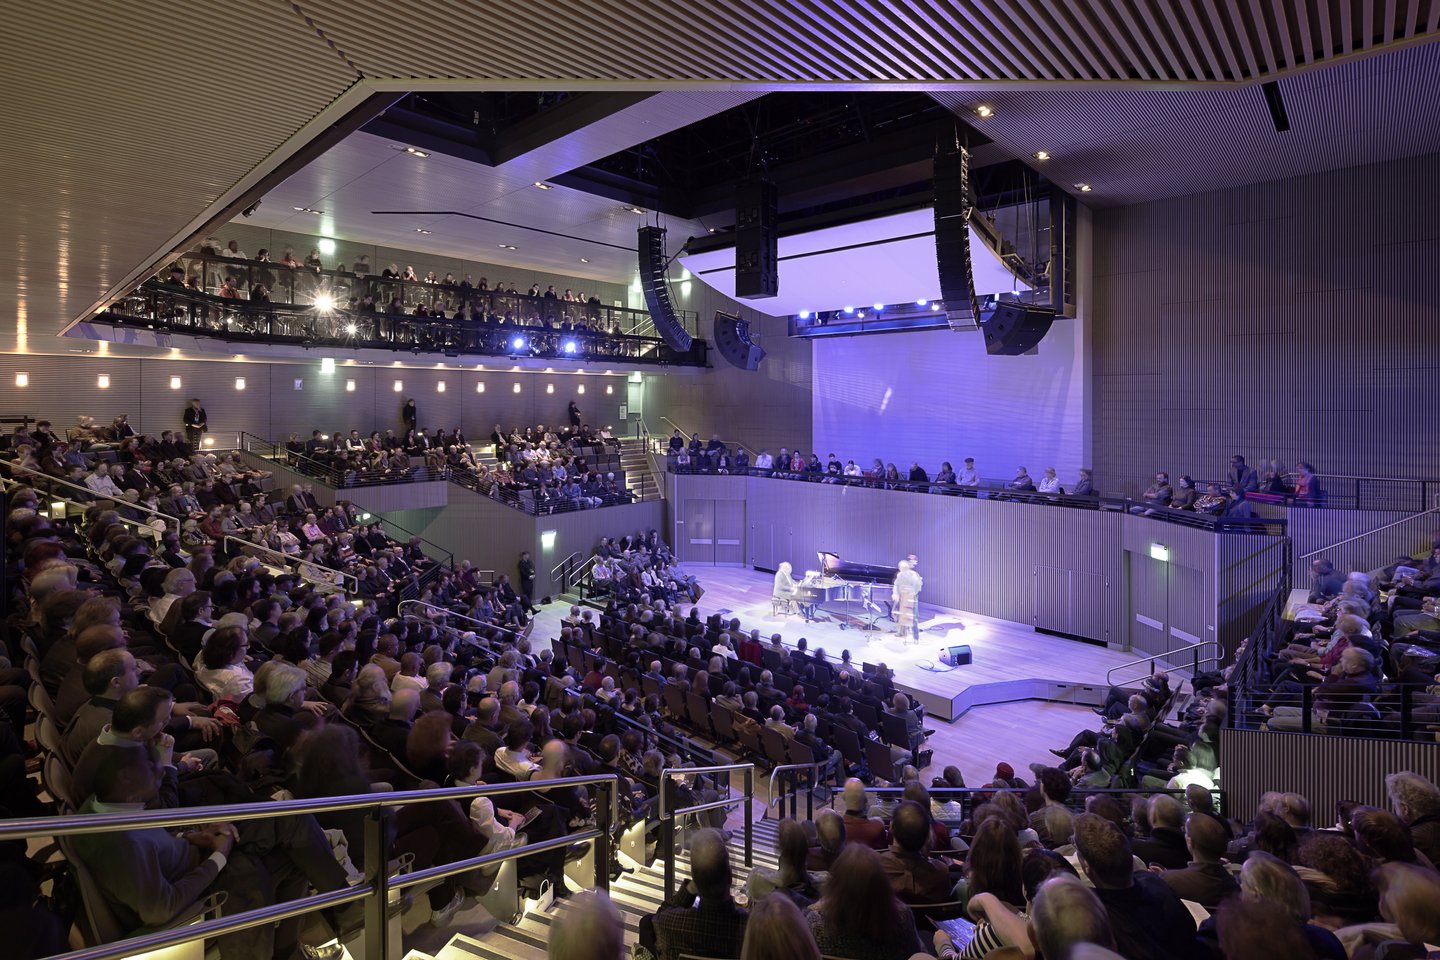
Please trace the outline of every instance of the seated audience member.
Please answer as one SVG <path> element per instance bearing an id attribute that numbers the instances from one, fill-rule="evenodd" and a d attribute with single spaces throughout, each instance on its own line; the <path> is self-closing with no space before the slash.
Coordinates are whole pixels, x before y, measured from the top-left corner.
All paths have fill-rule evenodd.
<path id="1" fill-rule="evenodd" d="M 790 897 L 764 897 L 753 903 L 740 956 L 741 960 L 823 960 L 801 910 Z"/>
<path id="2" fill-rule="evenodd" d="M 1177 871 L 1185 868 L 1190 862 L 1190 854 L 1186 832 L 1183 806 L 1173 797 L 1167 794 L 1156 794 L 1150 798 L 1147 808 L 1150 826 L 1149 837 L 1132 841 L 1132 853 L 1148 865 L 1157 865 L 1169 871 Z"/>
<path id="3" fill-rule="evenodd" d="M 1033 492 L 1037 489 L 1025 466 L 1019 466 L 1017 470 L 1015 477 L 1006 484 L 1006 488 L 1013 491 L 1024 492 Z"/>
<path id="4" fill-rule="evenodd" d="M 1282 915 L 1297 925 L 1316 960 L 1348 960 L 1345 948 L 1332 931 L 1312 923 L 1311 897 L 1305 882 L 1289 864 L 1266 852 L 1255 850 L 1244 860 L 1239 877 L 1240 898 L 1249 901 L 1265 902 L 1277 908 Z M 1198 935 L 1203 942 L 1213 944 L 1216 940 L 1216 919 L 1212 917 L 1202 922 Z M 1278 918 L 1272 921 L 1279 926 L 1282 922 Z"/>
<path id="5" fill-rule="evenodd" d="M 1214 918 L 1220 948 L 1226 960 L 1270 960 L 1277 957 L 1304 957 L 1312 955 L 1303 929 L 1289 918 L 1281 906 L 1266 901 L 1233 898 L 1221 906 Z"/>
<path id="6" fill-rule="evenodd" d="M 568 908 L 557 916 L 547 931 L 547 960 L 621 960 L 625 956 L 624 929 L 621 915 L 605 892 L 597 889 L 582 892 L 570 900 Z"/>
<path id="7" fill-rule="evenodd" d="M 691 878 L 652 915 L 642 918 L 640 926 L 640 946 L 659 960 L 678 960 L 682 955 L 731 957 L 739 955 L 749 914 L 734 903 L 731 893 L 732 877 L 728 851 L 721 832 L 705 828 L 695 835 L 690 848 Z"/>
<path id="8" fill-rule="evenodd" d="M 930 858 L 927 854 L 933 841 L 930 811 L 919 804 L 906 799 L 897 805 L 892 814 L 890 826 L 892 840 L 889 849 L 880 854 L 881 865 L 898 899 L 910 903 L 934 903 L 948 900 L 955 885 L 948 866 L 941 860 Z M 1015 843 L 1015 878 L 1019 876 L 1019 845 Z M 1006 829 L 1006 834 L 1013 840 L 1013 835 Z M 976 847 L 972 844 L 972 856 Z"/>
<path id="9" fill-rule="evenodd" d="M 1040 885 L 1030 905 L 1029 918 L 1029 933 L 1038 958 L 1073 957 L 1072 949 L 1077 945 L 1092 944 L 1110 950 L 1116 946 L 1107 911 L 1094 892 L 1077 877 L 1063 873 L 1051 876 Z"/>
<path id="10" fill-rule="evenodd" d="M 313 888 L 322 892 L 344 889 L 347 877 L 315 819 L 307 814 L 191 829 L 181 837 L 159 827 L 78 836 L 74 844 L 110 908 L 126 932 L 146 927 L 162 927 L 182 917 L 209 892 L 226 892 L 225 913 L 236 913 L 303 897 Z M 109 755 L 96 769 L 93 790 L 81 810 L 86 813 L 123 813 L 141 811 L 157 799 L 160 782 L 155 766 L 143 757 L 118 753 Z M 269 960 L 295 952 L 299 923 L 294 919 L 263 925 L 217 938 L 223 960 Z M 362 929 L 363 906 L 354 902 L 336 910 L 336 923 L 341 941 L 353 939 Z"/>
<path id="11" fill-rule="evenodd" d="M 990 950 L 1013 942 L 1017 924 L 1023 924 L 1025 903 L 1020 842 L 1012 827 L 999 817 L 990 817 L 979 824 L 967 855 L 966 876 L 966 897 L 971 905 L 971 915 L 978 919 L 972 949 L 967 947 L 962 956 L 981 958 Z M 938 897 L 930 902 L 941 902 L 951 897 Z"/>
<path id="12" fill-rule="evenodd" d="M 1434 867 L 1440 868 L 1440 788 L 1422 776 L 1409 771 L 1391 773 L 1384 781 L 1393 813 L 1408 826 L 1415 849 L 1426 857 Z"/>
<path id="13" fill-rule="evenodd" d="M 1084 813 L 1074 819 L 1075 846 L 1081 868 L 1108 913 L 1119 953 L 1130 960 L 1175 960 L 1179 958 L 1202 958 L 1204 954 L 1195 937 L 1196 923 L 1178 897 L 1164 881 L 1150 872 L 1135 873 L 1129 842 L 1117 825 L 1095 814 Z"/>
<path id="14" fill-rule="evenodd" d="M 861 844 L 877 850 L 884 849 L 889 843 L 889 831 L 879 818 L 867 816 L 869 805 L 869 799 L 863 783 L 858 778 L 851 778 L 846 781 L 842 790 L 844 813 L 843 823 L 847 842 Z"/>
<path id="15" fill-rule="evenodd" d="M 804 828 L 794 821 L 787 819 L 780 822 L 778 845 L 779 866 L 775 871 L 760 866 L 753 869 L 746 883 L 746 893 L 752 903 L 761 900 L 774 891 L 780 891 L 802 908 L 818 899 L 818 888 L 806 868 L 809 851 L 808 840 Z"/>
<path id="16" fill-rule="evenodd" d="M 809 850 L 806 863 L 807 869 L 820 872 L 828 872 L 847 841 L 847 835 L 844 818 L 832 809 L 823 809 L 817 815 L 815 821 L 817 844 Z"/>
<path id="17" fill-rule="evenodd" d="M 1238 890 L 1238 885 L 1222 862 L 1229 838 L 1226 826 L 1216 818 L 1202 813 L 1193 813 L 1185 820 L 1185 839 L 1192 858 L 1187 867 L 1168 870 L 1159 875 L 1181 899 L 1197 903 L 1212 912 L 1217 909 L 1221 901 Z"/>
<path id="18" fill-rule="evenodd" d="M 1173 497 L 1173 493 L 1168 474 L 1162 471 L 1156 473 L 1154 481 L 1142 494 L 1143 507 L 1138 506 L 1131 508 L 1131 513 L 1144 513 L 1147 509 L 1152 510 L 1170 506 Z"/>
<path id="19" fill-rule="evenodd" d="M 806 910 L 806 919 L 822 955 L 850 958 L 854 960 L 907 960 L 922 949 L 910 909 L 895 896 L 877 853 L 869 847 L 854 843 L 846 845 L 822 886 L 822 898 Z"/>

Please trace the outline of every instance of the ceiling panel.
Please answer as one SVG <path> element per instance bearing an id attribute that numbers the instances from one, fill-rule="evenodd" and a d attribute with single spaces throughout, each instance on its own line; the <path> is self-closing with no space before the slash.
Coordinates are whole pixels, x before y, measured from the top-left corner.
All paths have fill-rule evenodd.
<path id="1" fill-rule="evenodd" d="M 127 276 L 160 256 L 167 244 L 360 79 L 400 83 L 451 80 L 494 88 L 617 89 L 636 83 L 655 90 L 699 80 L 714 90 L 671 89 L 613 124 L 524 159 L 501 173 L 525 182 L 551 175 L 581 155 L 642 141 L 650 131 L 685 122 L 787 83 L 962 85 L 1004 104 L 994 132 L 1018 151 L 1052 149 L 1062 177 L 1096 181 L 1095 202 L 1119 202 L 1275 176 L 1433 149 L 1433 62 L 1405 60 L 1416 76 L 1357 73 L 1356 88 L 1327 93 L 1303 74 L 1283 79 L 1296 128 L 1289 140 L 1271 143 L 1244 105 L 1259 96 L 1252 87 L 1232 92 L 1229 106 L 1176 84 L 1249 82 L 1433 37 L 1440 24 L 1440 0 L 1321 0 L 1304 4 L 1263 0 L 892 0 L 845 6 L 825 0 L 577 0 L 563 4 L 473 3 L 460 0 L 413 0 L 391 14 L 343 0 L 263 0 L 227 5 L 217 19 L 207 7 L 150 0 L 57 0 L 6 5 L 6 55 L 0 63 L 0 170 L 0 231 L 0 349 L 58 347 L 34 342 L 57 331 Z M 373 172 L 359 156 L 274 196 L 307 207 L 320 197 L 345 198 L 346 185 Z M 618 217 L 531 202 L 533 213 L 632 241 L 634 224 Z M 510 184 L 447 180 L 446 210 L 505 203 Z M 1114 92 L 1015 88 L 1022 82 L 1111 84 Z M 297 219 L 265 205 L 257 221 L 297 229 Z M 1417 53 L 1418 49 L 1354 65 L 1366 66 Z M 398 183 L 390 198 L 420 196 Z"/>

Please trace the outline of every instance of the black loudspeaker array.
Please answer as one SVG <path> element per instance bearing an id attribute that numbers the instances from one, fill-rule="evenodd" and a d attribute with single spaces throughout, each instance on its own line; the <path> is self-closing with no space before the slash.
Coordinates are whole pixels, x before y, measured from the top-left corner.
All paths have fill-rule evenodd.
<path id="1" fill-rule="evenodd" d="M 980 326 L 984 335 L 987 353 L 994 355 L 1016 356 L 1033 351 L 1049 331 L 1055 317 L 1055 309 L 1047 306 L 1042 307 L 1015 301 L 997 301 L 982 310 L 980 316 Z"/>
<path id="2" fill-rule="evenodd" d="M 778 231 L 777 192 L 773 183 L 760 179 L 739 184 L 736 190 L 736 224 L 735 229 L 736 297 L 740 299 L 762 299 L 777 297 L 779 290 L 778 263 Z"/>
<path id="3" fill-rule="evenodd" d="M 638 230 L 638 255 L 640 280 L 647 308 L 655 324 L 657 331 L 666 344 L 679 353 L 685 353 L 691 349 L 693 339 L 677 316 L 671 300 L 667 275 L 668 262 L 665 251 L 665 229 L 654 226 L 644 226 Z"/>
<path id="4" fill-rule="evenodd" d="M 1077 213 L 1078 205 L 1074 196 L 1056 187 L 1050 200 L 1051 223 L 1050 280 L 1050 301 L 1059 317 L 1075 318 L 1077 310 L 1076 277 Z"/>
<path id="5" fill-rule="evenodd" d="M 750 323 L 737 315 L 718 311 L 714 315 L 714 336 L 713 340 L 715 347 L 728 362 L 738 368 L 751 371 L 757 370 L 766 352 L 752 342 L 749 331 Z"/>
<path id="6" fill-rule="evenodd" d="M 933 165 L 935 239 L 941 294 L 949 324 L 954 330 L 973 330 L 979 321 L 979 308 L 976 298 L 970 249 L 969 219 L 971 211 L 968 152 L 964 146 L 948 145 L 937 151 Z"/>

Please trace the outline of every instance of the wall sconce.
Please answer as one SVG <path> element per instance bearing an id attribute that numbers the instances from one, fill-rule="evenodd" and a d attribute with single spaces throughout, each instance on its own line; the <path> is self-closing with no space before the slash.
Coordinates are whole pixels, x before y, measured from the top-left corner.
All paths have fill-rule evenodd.
<path id="1" fill-rule="evenodd" d="M 294 390 L 299 391 L 303 391 L 303 379 L 299 378 L 295 378 L 293 382 Z"/>
<path id="2" fill-rule="evenodd" d="M 517 394 L 521 392 L 521 384 L 517 381 L 513 386 L 513 392 Z"/>
<path id="3" fill-rule="evenodd" d="M 100 389 L 108 389 L 110 386 L 110 376 L 107 374 L 102 374 L 97 377 L 97 387 Z"/>
<path id="4" fill-rule="evenodd" d="M 553 530 L 546 530 L 541 532 L 541 546 L 542 550 L 547 552 L 552 550 L 555 544 L 557 535 L 557 531 Z"/>
<path id="5" fill-rule="evenodd" d="M 182 388 L 182 379 L 178 376 L 171 376 L 169 379 L 169 387 L 173 390 L 178 390 Z"/>
<path id="6" fill-rule="evenodd" d="M 15 376 L 15 385 L 18 387 L 26 387 L 29 383 L 28 372 L 17 372 Z"/>
<path id="7" fill-rule="evenodd" d="M 345 390 L 348 392 L 354 392 L 356 388 L 356 382 L 352 379 L 346 381 Z"/>
<path id="8" fill-rule="evenodd" d="M 547 394 L 554 394 L 554 386 L 552 382 L 551 384 L 547 384 L 546 389 Z"/>
<path id="9" fill-rule="evenodd" d="M 325 374 L 333 373 L 335 369 L 335 359 L 326 357 L 321 359 L 321 372 Z"/>
<path id="10" fill-rule="evenodd" d="M 606 395 L 613 395 L 613 385 L 606 385 Z"/>
<path id="11" fill-rule="evenodd" d="M 581 395 L 585 394 L 585 385 L 582 383 L 577 385 L 577 393 Z"/>
<path id="12" fill-rule="evenodd" d="M 403 391 L 403 381 L 399 380 L 395 380 L 393 386 L 393 390 L 398 393 Z"/>
<path id="13" fill-rule="evenodd" d="M 446 392 L 446 385 L 445 381 L 439 381 L 437 384 L 437 392 L 442 393 Z"/>
<path id="14" fill-rule="evenodd" d="M 242 377 L 235 378 L 235 389 L 238 391 L 243 391 L 246 387 L 246 380 Z"/>
<path id="15" fill-rule="evenodd" d="M 485 393 L 485 386 L 484 382 L 477 382 L 476 391 L 478 393 Z"/>

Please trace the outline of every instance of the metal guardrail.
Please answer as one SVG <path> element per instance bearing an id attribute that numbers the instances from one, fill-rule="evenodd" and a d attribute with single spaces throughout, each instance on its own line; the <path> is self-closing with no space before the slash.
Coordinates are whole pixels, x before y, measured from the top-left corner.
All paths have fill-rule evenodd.
<path id="1" fill-rule="evenodd" d="M 388 892 L 464 873 L 485 866 L 594 840 L 595 844 L 595 886 L 609 890 L 610 826 L 618 821 L 618 777 L 612 773 L 547 780 L 347 796 L 320 800 L 298 800 L 158 810 L 119 814 L 88 814 L 0 821 L 0 841 L 120 832 L 135 829 L 179 827 L 357 810 L 370 811 L 364 822 L 367 875 L 363 884 L 210 920 L 56 955 L 52 960 L 119 960 L 165 947 L 199 941 L 268 924 L 324 908 L 364 900 L 364 960 L 389 960 L 386 932 Z M 607 802 L 595 804 L 596 826 L 560 838 L 473 857 L 395 877 L 389 875 L 390 842 L 383 812 L 390 808 L 450 799 L 461 800 L 593 785 L 607 794 Z"/>
<path id="2" fill-rule="evenodd" d="M 814 790 L 818 783 L 818 775 L 821 764 L 813 762 L 807 763 L 781 764 L 772 768 L 769 779 L 767 809 L 778 805 L 783 810 L 783 798 L 788 795 L 790 799 L 790 819 L 797 817 L 797 790 L 800 771 L 806 771 L 806 820 L 814 820 Z M 776 783 L 777 775 L 782 775 L 792 785 L 789 790 L 776 791 Z"/>
<path id="3" fill-rule="evenodd" d="M 239 449 L 246 453 L 281 464 L 303 475 L 322 482 L 326 485 L 341 490 L 444 480 L 448 477 L 449 467 L 433 467 L 424 463 L 412 467 L 410 475 L 400 476 L 388 474 L 357 474 L 352 477 L 347 475 L 353 472 L 344 466 L 291 450 L 283 445 L 242 430 L 239 435 Z"/>
<path id="4" fill-rule="evenodd" d="M 741 803 L 744 809 L 744 861 L 747 866 L 753 865 L 753 812 L 751 804 L 754 793 L 754 764 L 747 763 L 697 767 L 666 768 L 661 771 L 660 780 L 658 817 L 661 823 L 660 844 L 657 855 L 664 857 L 664 897 L 667 901 L 673 896 L 675 887 L 675 821 L 677 817 L 713 809 L 727 808 Z M 744 794 L 739 797 L 732 795 L 717 801 L 673 809 L 669 805 L 673 777 L 721 773 L 729 774 L 740 770 L 744 775 Z"/>
<path id="5" fill-rule="evenodd" d="M 750 457 L 757 456 L 757 452 L 745 446 L 737 441 L 729 441 L 721 439 L 721 442 L 731 449 L 744 449 Z M 672 427 L 672 429 L 681 433 L 682 437 L 686 437 L 691 436 L 686 431 L 673 421 L 666 417 L 662 416 L 661 420 Z M 668 438 L 665 442 L 668 449 Z"/>
<path id="6" fill-rule="evenodd" d="M 1206 639 L 1182 645 L 1169 651 L 1126 662 L 1111 668 L 1107 673 L 1107 684 L 1114 685 L 1132 683 L 1152 674 L 1154 665 L 1157 661 L 1164 660 L 1168 662 L 1177 654 L 1183 654 L 1188 651 L 1192 654 L 1192 677 L 1199 672 L 1201 663 L 1218 663 L 1221 648 L 1218 640 Z M 1113 675 L 1118 671 L 1141 664 L 1150 664 L 1152 668 L 1148 674 L 1116 681 Z M 1198 649 L 1206 645 L 1214 645 L 1215 655 L 1201 659 Z"/>
<path id="7" fill-rule="evenodd" d="M 970 818 L 975 808 L 1000 792 L 1018 788 L 982 787 L 928 787 L 927 791 L 933 803 L 955 802 L 958 808 L 954 815 L 941 818 L 948 823 L 959 823 Z M 1183 800 L 1186 790 L 1176 788 L 1077 788 L 1073 789 L 1064 805 L 1074 808 L 1083 808 L 1087 797 L 1094 796 L 1110 796 L 1122 798 L 1167 794 Z M 864 791 L 868 797 L 893 798 L 897 801 L 903 798 L 904 787 L 867 787 Z M 1226 794 L 1219 787 L 1209 790 L 1219 812 L 1224 815 L 1226 811 Z M 890 809 L 871 809 L 871 814 L 888 820 Z M 831 789 L 831 802 L 839 791 Z"/>
<path id="8" fill-rule="evenodd" d="M 448 618 L 461 620 L 475 625 L 487 631 L 499 631 L 510 634 L 517 639 L 525 635 L 523 631 L 517 631 L 513 629 L 484 622 L 436 605 L 423 602 L 417 599 L 411 599 L 401 602 L 397 607 L 397 613 L 402 616 L 406 616 L 406 608 L 421 608 L 434 611 Z M 432 619 L 427 617 L 420 617 L 427 620 Z M 417 617 L 421 615 L 410 614 Z"/>
<path id="9" fill-rule="evenodd" d="M 115 497 L 97 492 L 84 485 L 80 485 L 46 474 L 29 471 L 18 471 L 14 463 L 7 461 L 0 461 L 0 468 L 9 472 L 12 478 L 39 491 L 49 492 L 56 486 L 78 491 L 85 495 L 86 500 L 71 500 L 78 504 L 90 505 L 96 502 L 111 502 L 137 512 L 160 519 L 166 523 L 168 529 L 178 533 L 180 529 L 179 519 L 163 512 L 147 508 L 137 503 L 133 504 Z"/>
<path id="10" fill-rule="evenodd" d="M 297 575 L 314 582 L 328 582 L 328 576 L 333 575 L 340 578 L 339 586 L 344 590 L 346 579 L 350 581 L 350 590 L 354 593 L 359 593 L 359 580 L 354 575 L 318 564 L 312 560 L 289 554 L 228 534 L 222 541 L 222 546 L 233 543 L 243 551 L 257 552 L 278 560 L 288 568 L 292 564 Z M 307 566 L 314 569 L 325 571 L 325 575 L 317 576 L 304 573 L 302 568 Z"/>
<path id="11" fill-rule="evenodd" d="M 1347 545 L 1373 535 L 1414 521 L 1418 518 L 1429 515 L 1440 513 L 1440 507 L 1434 507 L 1367 531 L 1362 533 L 1308 552 L 1295 558 L 1296 562 L 1309 560 L 1339 547 Z"/>

